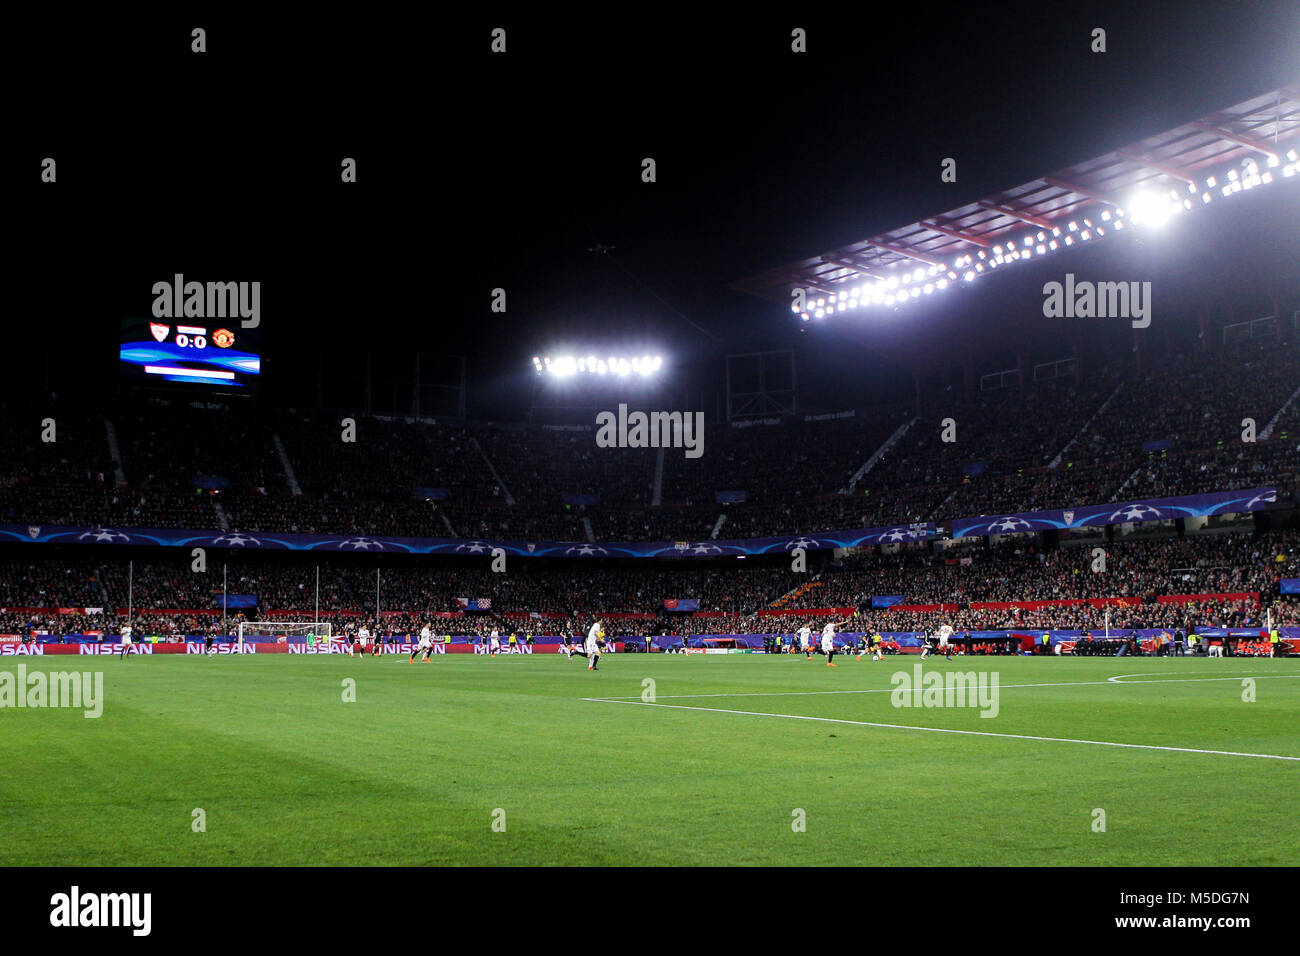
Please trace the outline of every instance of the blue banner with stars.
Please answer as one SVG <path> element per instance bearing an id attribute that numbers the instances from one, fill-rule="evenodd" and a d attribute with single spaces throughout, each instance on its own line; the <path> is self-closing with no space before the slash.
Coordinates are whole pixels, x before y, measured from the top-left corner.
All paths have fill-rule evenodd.
<path id="1" fill-rule="evenodd" d="M 1271 508 L 1276 502 L 1276 489 L 1271 487 L 1245 490 L 1082 506 L 1073 508 L 987 516 L 954 520 L 952 527 L 952 538 L 1000 534 L 1009 534 L 1112 525 L 1131 522 L 1138 523 L 1192 517 L 1249 512 Z"/>
<path id="2" fill-rule="evenodd" d="M 581 558 L 744 557 L 898 543 L 912 543 L 934 539 L 938 533 L 932 521 L 882 527 L 763 538 L 654 542 L 562 542 L 495 539 L 418 538 L 380 535 L 325 535 L 142 528 L 0 525 L 0 540 L 40 543 L 75 543 L 218 548 L 234 550 L 276 550 L 430 554 L 491 557 L 497 548 L 509 555 Z M 1074 508 L 956 519 L 952 524 L 951 537 L 1022 533 L 1256 511 L 1276 506 L 1276 488 L 1257 488 L 1247 490 L 1084 506 Z"/>
<path id="3" fill-rule="evenodd" d="M 908 543 L 934 538 L 935 526 L 931 523 L 916 523 L 897 526 L 767 538 L 660 542 L 562 542 L 490 539 L 420 538 L 377 535 L 329 535 L 110 527 L 85 527 L 0 525 L 0 540 L 39 543 L 77 543 L 119 545 L 217 548 L 233 550 L 276 550 L 429 554 L 492 557 L 497 548 L 509 555 L 581 558 L 627 557 L 740 557 L 865 546 L 886 543 Z"/>

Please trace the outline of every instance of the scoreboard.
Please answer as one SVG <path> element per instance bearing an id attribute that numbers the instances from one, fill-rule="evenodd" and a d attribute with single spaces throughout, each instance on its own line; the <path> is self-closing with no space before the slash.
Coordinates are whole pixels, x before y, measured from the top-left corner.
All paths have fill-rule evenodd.
<path id="1" fill-rule="evenodd" d="M 137 383 L 173 383 L 211 388 L 245 389 L 255 386 L 260 375 L 261 353 L 257 330 L 244 329 L 237 318 L 216 323 L 202 320 L 126 319 L 123 323 L 119 352 L 119 363 L 122 377 Z"/>

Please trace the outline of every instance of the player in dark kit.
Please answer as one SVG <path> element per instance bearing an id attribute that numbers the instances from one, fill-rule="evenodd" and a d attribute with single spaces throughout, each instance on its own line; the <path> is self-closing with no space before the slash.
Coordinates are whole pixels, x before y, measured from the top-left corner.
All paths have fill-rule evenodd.
<path id="1" fill-rule="evenodd" d="M 869 652 L 872 656 L 873 660 L 880 660 L 883 652 L 881 645 L 881 638 L 879 634 L 874 632 L 868 632 L 865 638 L 865 642 L 863 648 L 857 655 L 855 660 L 862 660 L 860 659 Z"/>

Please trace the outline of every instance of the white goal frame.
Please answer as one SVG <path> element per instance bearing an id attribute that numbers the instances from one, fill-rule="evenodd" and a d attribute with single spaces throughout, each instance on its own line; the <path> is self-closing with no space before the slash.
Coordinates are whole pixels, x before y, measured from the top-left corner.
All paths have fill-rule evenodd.
<path id="1" fill-rule="evenodd" d="M 245 642 L 245 634 L 256 633 L 277 636 L 306 635 L 313 632 L 318 640 L 322 639 L 328 642 L 332 639 L 332 623 L 322 622 L 282 621 L 239 621 L 237 635 L 240 646 Z"/>

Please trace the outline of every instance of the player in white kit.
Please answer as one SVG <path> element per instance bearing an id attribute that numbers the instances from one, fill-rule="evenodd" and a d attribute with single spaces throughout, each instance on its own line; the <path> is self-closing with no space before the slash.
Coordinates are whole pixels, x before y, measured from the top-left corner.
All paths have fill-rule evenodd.
<path id="1" fill-rule="evenodd" d="M 806 624 L 797 631 L 800 650 L 804 652 L 806 656 L 806 660 L 811 660 L 812 649 L 811 640 L 811 630 Z"/>
<path id="2" fill-rule="evenodd" d="M 433 644 L 432 633 L 430 627 L 426 624 L 420 631 L 418 644 L 412 653 L 409 662 L 413 664 L 417 655 L 422 652 L 424 653 L 423 662 L 429 662 L 429 658 Z"/>
<path id="3" fill-rule="evenodd" d="M 947 660 L 951 660 L 951 646 L 949 642 L 954 630 L 951 626 L 945 624 L 939 628 L 938 635 L 938 649 L 943 651 Z"/>
<path id="4" fill-rule="evenodd" d="M 574 649 L 572 653 L 588 659 L 588 670 L 596 670 L 601 652 L 601 646 L 605 633 L 601 623 L 598 619 L 592 625 L 585 639 L 581 650 Z"/>
<path id="5" fill-rule="evenodd" d="M 124 657 L 129 654 L 132 643 L 132 639 L 133 629 L 129 623 L 122 627 L 120 631 L 121 649 L 119 653 L 119 657 Z"/>
<path id="6" fill-rule="evenodd" d="M 932 650 L 943 650 L 947 659 L 951 661 L 951 650 L 948 640 L 954 629 L 948 625 L 942 625 L 933 637 L 927 634 L 923 639 L 923 646 L 921 654 L 922 659 L 927 658 Z"/>
<path id="7" fill-rule="evenodd" d="M 494 628 L 490 634 L 490 640 L 489 649 L 492 656 L 499 655 L 501 646 L 498 630 Z"/>
<path id="8" fill-rule="evenodd" d="M 821 650 L 827 657 L 827 666 L 837 667 L 833 662 L 833 658 L 836 651 L 834 641 L 836 627 L 841 623 L 848 623 L 846 622 L 830 622 L 823 627 L 821 637 Z"/>
<path id="9" fill-rule="evenodd" d="M 370 630 L 363 624 L 358 631 L 356 641 L 356 645 L 360 647 L 361 656 L 364 658 L 367 646 L 370 640 Z"/>

